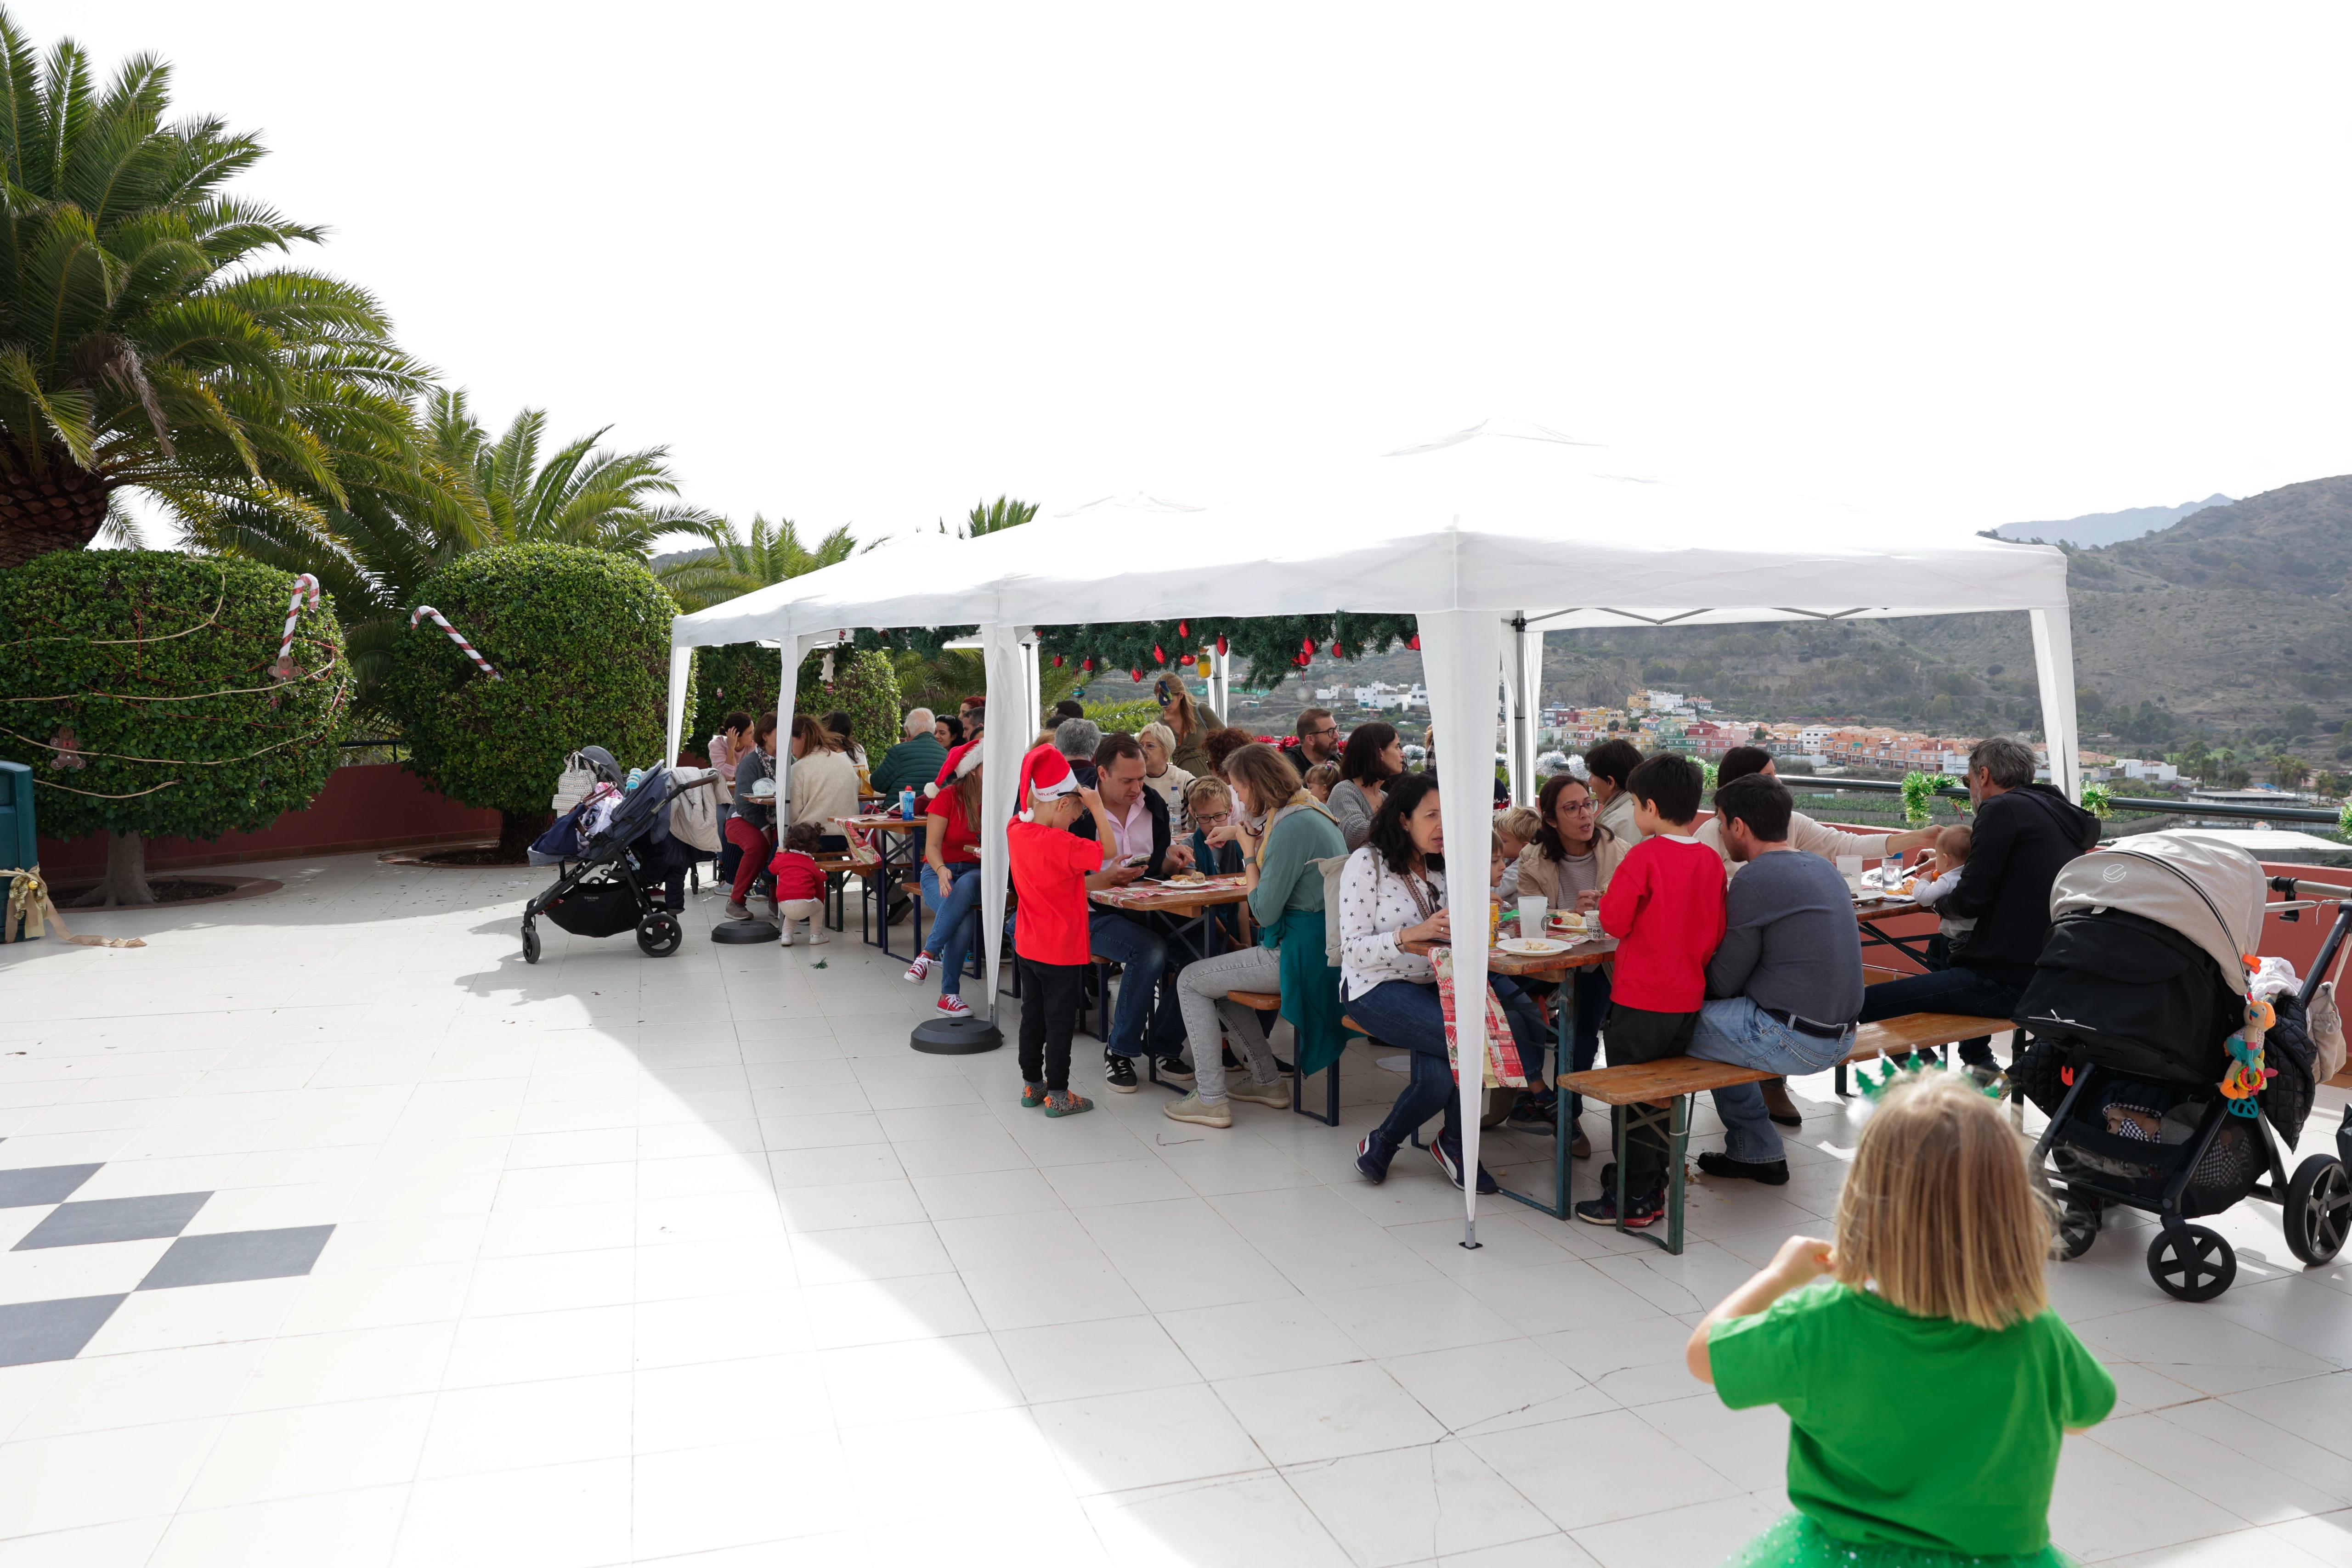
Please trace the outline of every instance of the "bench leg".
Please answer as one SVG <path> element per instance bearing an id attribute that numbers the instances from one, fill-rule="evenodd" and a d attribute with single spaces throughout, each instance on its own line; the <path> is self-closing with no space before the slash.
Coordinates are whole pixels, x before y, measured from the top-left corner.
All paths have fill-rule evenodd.
<path id="1" fill-rule="evenodd" d="M 1616 1165 L 1615 1173 L 1616 1229 L 1642 1236 L 1675 1256 L 1683 1252 L 1685 1186 L 1685 1166 L 1692 1096 L 1681 1094 L 1664 1108 L 1644 1104 L 1614 1108 L 1612 1129 Z M 1649 1231 L 1631 1232 L 1626 1225 L 1627 1177 L 1624 1156 L 1626 1138 L 1635 1129 L 1660 1129 L 1665 1132 L 1669 1147 L 1665 1200 L 1666 1236 L 1663 1240 Z"/>
<path id="2" fill-rule="evenodd" d="M 1339 1125 L 1339 1072 L 1344 1055 L 1344 1043 L 1342 1056 L 1336 1059 L 1322 1071 L 1327 1080 L 1327 1112 L 1320 1113 L 1307 1108 L 1304 1102 L 1304 1083 L 1307 1075 L 1298 1062 L 1292 1062 L 1290 1074 L 1293 1100 L 1292 1112 L 1333 1127 Z"/>

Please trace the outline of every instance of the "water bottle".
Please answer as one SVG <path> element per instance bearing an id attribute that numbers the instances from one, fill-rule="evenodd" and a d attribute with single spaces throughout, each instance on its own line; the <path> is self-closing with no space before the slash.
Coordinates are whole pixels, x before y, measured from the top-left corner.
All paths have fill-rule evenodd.
<path id="1" fill-rule="evenodd" d="M 898 803 L 902 821 L 912 821 L 916 816 L 916 800 L 915 792 L 910 786 L 900 790 Z"/>

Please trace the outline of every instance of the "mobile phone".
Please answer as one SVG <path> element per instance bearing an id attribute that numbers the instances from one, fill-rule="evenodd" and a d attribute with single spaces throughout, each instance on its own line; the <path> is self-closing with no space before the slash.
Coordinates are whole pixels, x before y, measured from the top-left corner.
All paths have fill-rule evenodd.
<path id="1" fill-rule="evenodd" d="M 1137 852 L 1124 857 L 1117 862 L 1121 867 L 1148 865 L 1151 857 L 1149 852 Z"/>

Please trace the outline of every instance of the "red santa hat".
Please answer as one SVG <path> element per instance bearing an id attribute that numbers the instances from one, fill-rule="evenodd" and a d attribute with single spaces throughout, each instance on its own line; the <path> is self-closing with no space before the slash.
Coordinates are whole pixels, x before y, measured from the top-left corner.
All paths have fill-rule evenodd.
<path id="1" fill-rule="evenodd" d="M 1067 759 L 1051 744 L 1042 744 L 1025 755 L 1021 765 L 1018 799 L 1024 804 L 1020 815 L 1023 821 L 1033 821 L 1034 805 L 1070 794 L 1078 787 Z"/>
<path id="2" fill-rule="evenodd" d="M 982 742 L 975 740 L 959 745 L 949 752 L 937 779 L 924 787 L 925 798 L 936 798 L 944 788 L 963 779 L 982 763 Z"/>

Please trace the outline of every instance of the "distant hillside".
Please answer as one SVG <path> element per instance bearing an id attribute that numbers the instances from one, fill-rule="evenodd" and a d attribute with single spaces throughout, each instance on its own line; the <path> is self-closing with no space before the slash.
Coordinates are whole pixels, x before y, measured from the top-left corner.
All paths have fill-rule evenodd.
<path id="1" fill-rule="evenodd" d="M 2230 505 L 2231 497 L 2217 493 L 2208 498 L 2174 507 L 2145 507 L 2053 521 L 2011 523 L 1991 531 L 1998 536 L 2009 539 L 2069 544 L 2084 548 L 2096 548 L 2139 537 L 2168 527 L 2209 507 Z"/>

